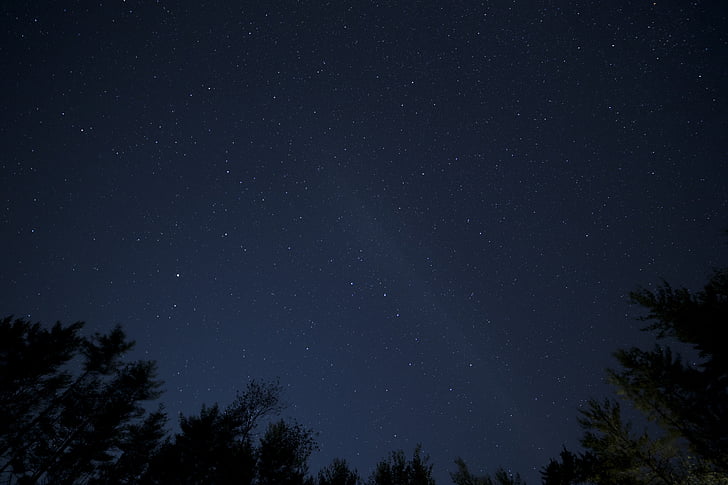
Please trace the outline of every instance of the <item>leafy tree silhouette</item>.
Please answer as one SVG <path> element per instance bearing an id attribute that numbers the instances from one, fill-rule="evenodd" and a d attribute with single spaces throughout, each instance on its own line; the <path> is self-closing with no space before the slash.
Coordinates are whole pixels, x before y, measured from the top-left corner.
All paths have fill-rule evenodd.
<path id="1" fill-rule="evenodd" d="M 276 382 L 264 382 L 253 380 L 247 386 L 225 410 L 221 410 L 217 404 L 202 407 L 199 415 L 180 418 L 180 432 L 162 446 L 158 454 L 152 458 L 150 467 L 142 482 L 153 484 L 175 483 L 186 484 L 251 484 L 255 478 L 258 452 L 254 445 L 254 434 L 264 418 L 277 415 L 282 409 L 280 384 Z"/>
<path id="2" fill-rule="evenodd" d="M 281 420 L 270 424 L 260 442 L 258 453 L 258 485 L 302 485 L 307 482 L 307 474 L 308 470 L 307 461 L 312 452 L 316 450 L 317 446 L 312 431 L 298 424 L 292 424 Z"/>
<path id="3" fill-rule="evenodd" d="M 252 483 L 255 463 L 254 452 L 249 438 L 241 435 L 230 415 L 220 410 L 216 404 L 210 407 L 203 406 L 198 416 L 180 417 L 180 431 L 173 440 L 166 443 L 152 460 L 149 470 L 143 478 L 142 483 L 162 484 L 167 483 L 192 484 L 226 484 L 231 483 L 248 484 Z"/>
<path id="4" fill-rule="evenodd" d="M 356 470 L 351 470 L 347 464 L 346 460 L 337 458 L 333 460 L 331 464 L 319 471 L 317 485 L 359 485 L 361 482 L 361 478 Z"/>
<path id="5" fill-rule="evenodd" d="M 422 456 L 422 447 L 418 444 L 415 449 L 411 460 L 407 460 L 402 450 L 392 452 L 388 458 L 378 463 L 368 482 L 369 485 L 434 485 L 435 482 L 432 476 L 432 466 L 429 462 L 429 455 Z"/>

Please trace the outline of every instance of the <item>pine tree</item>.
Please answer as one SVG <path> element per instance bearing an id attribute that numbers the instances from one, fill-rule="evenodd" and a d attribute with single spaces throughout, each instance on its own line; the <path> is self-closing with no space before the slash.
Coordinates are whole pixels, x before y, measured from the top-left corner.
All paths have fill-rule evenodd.
<path id="1" fill-rule="evenodd" d="M 632 301 L 646 309 L 648 313 L 640 319 L 650 323 L 642 330 L 656 332 L 658 342 L 652 350 L 633 348 L 619 350 L 615 354 L 621 368 L 607 371 L 610 382 L 615 385 L 618 395 L 632 405 L 651 425 L 648 431 L 634 432 L 630 423 L 624 421 L 620 403 L 616 400 L 590 401 L 579 420 L 585 432 L 581 443 L 587 451 L 579 456 L 569 452 L 562 453 L 561 462 L 553 460 L 542 472 L 545 485 L 588 483 L 661 484 L 728 484 L 728 350 L 720 337 L 728 331 L 728 270 L 715 272 L 702 291 L 692 293 L 686 289 L 674 289 L 664 282 L 655 292 L 643 289 L 630 294 Z M 664 343 L 667 339 L 695 354 L 695 358 L 686 363 L 680 354 Z"/>
<path id="2" fill-rule="evenodd" d="M 25 483 L 39 483 L 69 484 L 91 481 L 100 477 L 104 470 L 123 458 L 129 430 L 144 423 L 146 412 L 141 403 L 158 398 L 160 383 L 156 380 L 156 363 L 148 361 L 124 362 L 123 357 L 133 346 L 119 326 L 106 334 L 96 334 L 89 338 L 79 336 L 84 323 L 79 322 L 66 327 L 58 323 L 49 330 L 21 319 L 6 318 L 0 324 L 0 416 L 0 472 L 10 479 Z"/>
<path id="3" fill-rule="evenodd" d="M 456 472 L 451 473 L 451 479 L 455 485 L 525 485 L 518 473 L 514 475 L 508 472 L 503 468 L 497 469 L 493 478 L 488 475 L 481 476 L 477 476 L 471 473 L 466 464 L 462 458 L 458 458 L 454 461 L 458 468 Z"/>

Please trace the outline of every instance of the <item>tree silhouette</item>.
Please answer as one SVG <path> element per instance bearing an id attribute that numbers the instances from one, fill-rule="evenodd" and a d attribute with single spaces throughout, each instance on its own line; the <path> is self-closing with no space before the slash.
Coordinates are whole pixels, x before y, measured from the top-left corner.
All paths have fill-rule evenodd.
<path id="1" fill-rule="evenodd" d="M 564 448 L 560 454 L 560 460 L 551 459 L 549 464 L 541 470 L 542 482 L 545 485 L 576 485 L 589 483 L 589 478 L 593 473 L 595 459 L 593 455 L 589 453 L 576 454 Z"/>
<path id="2" fill-rule="evenodd" d="M 479 476 L 473 475 L 469 470 L 466 464 L 462 458 L 458 458 L 454 461 L 458 468 L 456 472 L 450 474 L 452 480 L 455 485 L 525 485 L 519 474 L 512 475 L 502 468 L 499 468 L 496 472 L 493 479 L 489 475 Z"/>
<path id="3" fill-rule="evenodd" d="M 418 444 L 415 449 L 411 460 L 407 460 L 402 450 L 392 452 L 388 458 L 378 463 L 372 475 L 368 480 L 369 485 L 434 485 L 435 481 L 432 477 L 432 466 L 429 462 L 429 455 L 422 456 L 422 447 Z"/>
<path id="4" fill-rule="evenodd" d="M 650 323 L 642 330 L 657 332 L 658 344 L 649 352 L 638 348 L 618 350 L 615 355 L 622 368 L 608 371 L 608 378 L 616 387 L 620 396 L 628 401 L 648 420 L 656 425 L 657 431 L 634 432 L 630 423 L 623 420 L 620 403 L 615 400 L 591 401 L 579 420 L 585 432 L 581 442 L 588 453 L 578 455 L 562 451 L 561 461 L 553 460 L 542 472 L 545 485 L 587 483 L 661 484 L 714 483 L 728 484 L 728 351 L 719 336 L 725 334 L 728 327 L 728 271 L 715 272 L 702 291 L 693 294 L 686 289 L 674 289 L 664 282 L 655 292 L 643 289 L 630 294 L 632 301 L 647 309 L 647 314 L 641 319 Z M 658 342 L 666 339 L 672 339 L 696 354 L 688 364 L 669 347 Z"/>
<path id="5" fill-rule="evenodd" d="M 318 448 L 311 431 L 298 424 L 291 424 L 281 420 L 270 424 L 260 442 L 258 454 L 258 485 L 303 485 L 306 481 L 306 477 L 308 470 L 307 461 L 312 452 Z"/>
<path id="6" fill-rule="evenodd" d="M 170 483 L 191 484 L 251 484 L 256 476 L 257 451 L 254 445 L 254 434 L 264 418 L 278 414 L 282 407 L 280 399 L 280 385 L 276 382 L 264 382 L 252 380 L 247 386 L 225 410 L 221 410 L 217 404 L 202 407 L 199 415 L 180 418 L 180 431 L 173 439 L 168 441 L 152 459 L 148 473 L 143 478 L 143 483 L 160 484 Z"/>
<path id="7" fill-rule="evenodd" d="M 319 471 L 317 485 L 358 485 L 361 483 L 361 479 L 357 471 L 349 468 L 346 460 L 337 458 L 333 460 L 331 464 Z"/>
<path id="8" fill-rule="evenodd" d="M 185 484 L 250 484 L 253 478 L 255 462 L 253 449 L 249 438 L 240 435 L 229 415 L 218 408 L 217 404 L 209 407 L 203 406 L 199 415 L 180 418 L 180 432 L 170 441 L 166 443 L 152 460 L 150 467 L 142 482 L 156 484 L 174 483 Z"/>
<path id="9" fill-rule="evenodd" d="M 651 352 L 634 348 L 619 351 L 615 354 L 622 367 L 621 371 L 609 371 L 610 379 L 635 406 L 669 433 L 684 438 L 688 443 L 692 452 L 700 458 L 700 466 L 728 474 L 728 358 L 728 349 L 720 336 L 728 332 L 728 270 L 715 272 L 701 292 L 692 295 L 687 289 L 673 289 L 666 282 L 655 292 L 641 290 L 631 294 L 633 301 L 648 309 L 648 314 L 641 319 L 650 323 L 644 330 L 656 331 L 659 339 L 672 338 L 691 346 L 698 352 L 697 365 L 687 364 L 668 347 L 656 346 Z"/>
<path id="10" fill-rule="evenodd" d="M 45 482 L 61 484 L 95 480 L 108 468 L 122 459 L 134 434 L 129 431 L 144 422 L 145 411 L 141 403 L 158 398 L 160 383 L 155 380 L 156 372 L 155 363 L 148 361 L 124 362 L 123 357 L 134 345 L 118 326 L 107 334 L 96 334 L 88 339 L 79 335 L 84 323 L 79 322 L 66 327 L 58 323 L 49 330 L 25 320 L 7 317 L 0 324 L 0 402 L 3 411 L 0 420 L 0 471 L 9 481 L 16 480 L 21 483 Z M 81 370 L 75 375 L 71 370 L 74 365 Z M 128 469 L 128 473 L 138 474 L 139 470 Z M 125 458 L 127 468 L 134 462 Z"/>
<path id="11" fill-rule="evenodd" d="M 100 468 L 100 473 L 98 477 L 89 481 L 90 485 L 131 485 L 140 483 L 147 472 L 150 458 L 159 452 L 166 432 L 164 428 L 168 418 L 161 407 L 155 412 L 148 414 L 142 422 L 131 424 L 124 429 L 119 447 L 120 456 L 117 460 L 103 464 Z"/>
<path id="12" fill-rule="evenodd" d="M 72 382 L 72 375 L 63 367 L 80 351 L 81 339 L 79 332 L 83 325 L 79 322 L 66 327 L 57 322 L 49 331 L 37 323 L 33 324 L 26 320 L 7 317 L 0 322 L 0 369 L 0 406 L 3 411 L 0 415 L 0 456 L 3 460 L 0 471 L 14 475 L 24 475 L 28 469 L 32 442 L 41 437 L 40 428 L 43 421 L 52 421 L 52 414 L 59 405 L 63 391 Z"/>

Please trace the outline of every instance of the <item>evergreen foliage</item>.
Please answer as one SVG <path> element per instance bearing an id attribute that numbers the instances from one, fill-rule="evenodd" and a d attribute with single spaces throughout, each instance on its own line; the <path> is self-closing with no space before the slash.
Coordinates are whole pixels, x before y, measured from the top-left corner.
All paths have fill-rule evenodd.
<path id="1" fill-rule="evenodd" d="M 148 419 L 142 403 L 158 398 L 160 383 L 156 380 L 156 365 L 150 361 L 124 362 L 123 357 L 134 345 L 118 326 L 107 334 L 96 334 L 89 338 L 81 337 L 82 321 L 65 327 L 58 322 L 49 330 L 25 320 L 8 317 L 0 322 L 0 471 L 8 481 L 16 480 L 20 483 L 40 483 L 69 484 L 100 479 L 109 470 L 119 468 L 127 478 L 138 476 L 147 464 L 132 458 L 130 450 L 141 437 L 140 432 L 158 433 L 162 424 L 158 414 Z M 73 367 L 81 369 L 75 375 L 72 371 Z"/>
<path id="2" fill-rule="evenodd" d="M 643 350 L 636 347 L 618 350 L 615 356 L 621 367 L 615 370 L 608 370 L 608 379 L 615 385 L 618 394 L 654 425 L 650 431 L 634 432 L 630 423 L 624 421 L 619 401 L 610 399 L 602 401 L 591 400 L 579 420 L 585 432 L 582 441 L 585 453 L 579 455 L 563 450 L 560 461 L 553 460 L 542 471 L 544 485 L 589 483 L 604 484 L 685 484 L 689 483 L 728 484 L 728 352 L 721 337 L 728 331 L 728 270 L 716 271 L 701 291 L 692 293 L 686 289 L 675 289 L 665 282 L 655 291 L 642 289 L 631 294 L 632 301 L 648 311 L 640 320 L 650 322 L 642 330 L 655 332 L 658 342 L 652 350 Z M 675 344 L 690 346 L 698 358 L 686 363 L 680 355 L 663 342 L 671 338 Z"/>
<path id="3" fill-rule="evenodd" d="M 525 485 L 519 474 L 512 475 L 502 468 L 497 469 L 493 478 L 488 475 L 480 476 L 476 476 L 470 472 L 465 462 L 460 458 L 456 458 L 455 463 L 458 468 L 456 472 L 450 474 L 454 485 Z"/>
<path id="4" fill-rule="evenodd" d="M 0 320 L 0 481 L 11 484 L 161 485 L 170 483 L 194 485 L 362 485 L 365 481 L 340 458 L 311 477 L 307 462 L 317 447 L 314 432 L 297 423 L 278 418 L 283 408 L 280 383 L 252 380 L 229 406 L 203 405 L 198 415 L 180 416 L 179 431 L 168 437 L 164 408 L 149 412 L 144 404 L 160 396 L 154 361 L 125 361 L 134 344 L 118 326 L 107 333 L 82 336 L 83 322 L 46 327 L 10 317 Z M 606 372 L 620 399 L 590 400 L 580 416 L 582 453 L 565 450 L 540 471 L 545 485 L 613 484 L 636 485 L 728 485 L 728 351 L 720 337 L 728 330 L 728 270 L 717 271 L 697 294 L 663 283 L 656 291 L 640 290 L 631 294 L 632 301 L 646 309 L 644 330 L 656 333 L 657 343 L 651 350 L 628 348 L 614 353 L 620 367 Z M 419 444 L 410 459 L 399 449 L 380 461 L 366 481 L 367 485 L 435 485 L 429 460 Z M 500 468 L 492 475 L 475 476 L 460 457 L 451 476 L 454 485 L 525 485 L 520 476 Z M 644 429 L 638 430 L 623 417 L 625 402 L 645 417 Z M 685 360 L 675 349 L 675 344 L 685 347 L 696 357 Z"/>

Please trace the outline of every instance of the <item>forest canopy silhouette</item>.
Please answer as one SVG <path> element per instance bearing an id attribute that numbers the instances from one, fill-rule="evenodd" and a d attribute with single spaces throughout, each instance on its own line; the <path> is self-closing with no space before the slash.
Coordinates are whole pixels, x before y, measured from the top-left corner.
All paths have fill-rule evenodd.
<path id="1" fill-rule="evenodd" d="M 149 404 L 161 396 L 155 361 L 125 359 L 134 344 L 118 325 L 108 333 L 83 336 L 83 322 L 46 326 L 21 318 L 6 317 L 0 323 L 0 482 L 10 484 L 138 484 L 377 485 L 434 485 L 431 462 L 419 444 L 410 456 L 400 449 L 383 458 L 366 480 L 341 457 L 315 474 L 307 467 L 310 456 L 317 449 L 316 432 L 294 421 L 280 419 L 282 388 L 278 382 L 251 380 L 231 404 L 203 405 L 198 414 L 180 417 L 178 431 L 169 432 L 167 417 L 161 404 L 152 412 Z M 674 288 L 665 282 L 654 291 L 644 289 L 631 293 L 631 301 L 646 310 L 644 330 L 656 334 L 653 349 L 623 348 L 614 352 L 619 367 L 606 371 L 618 397 L 591 400 L 578 419 L 583 429 L 580 452 L 564 449 L 541 470 L 542 484 L 728 484 L 728 352 L 722 337 L 728 327 L 728 270 L 716 271 L 698 293 Z M 524 483 L 520 476 L 499 468 L 491 475 L 475 476 L 461 458 L 455 458 L 454 485 L 514 485 Z M 623 406 L 632 406 L 645 419 L 636 425 L 625 420 Z M 685 361 L 669 342 L 694 350 L 695 357 Z"/>

